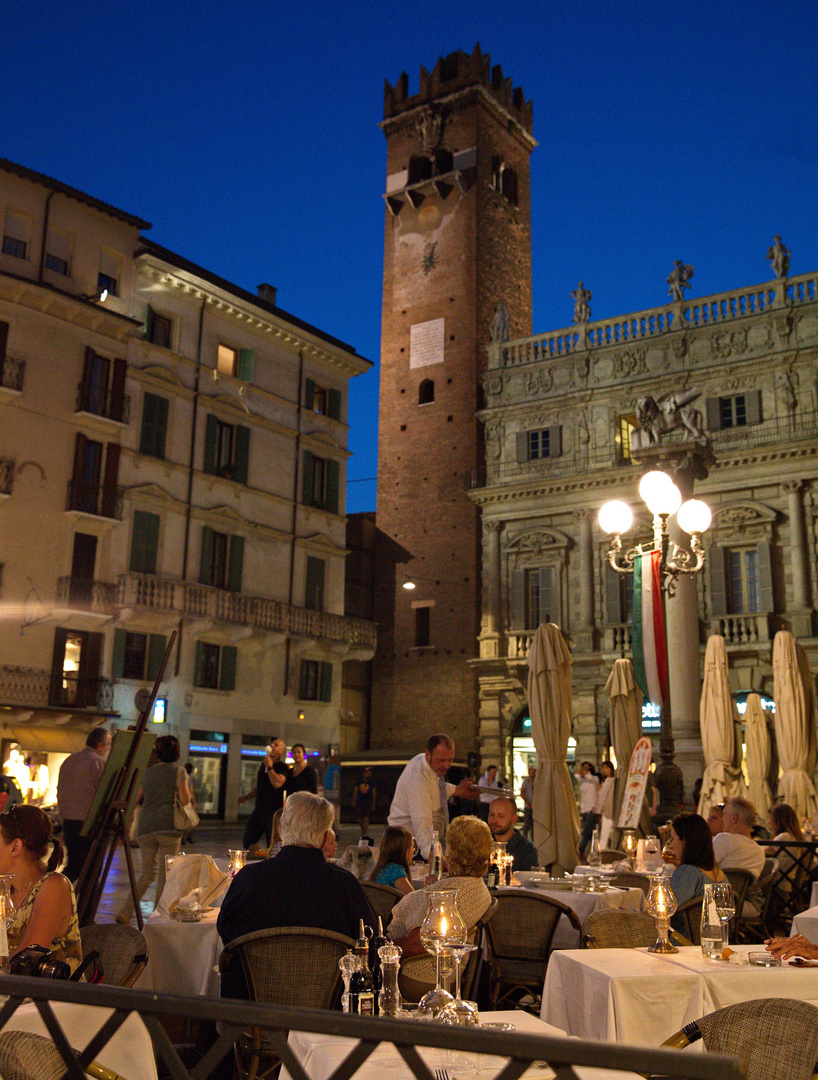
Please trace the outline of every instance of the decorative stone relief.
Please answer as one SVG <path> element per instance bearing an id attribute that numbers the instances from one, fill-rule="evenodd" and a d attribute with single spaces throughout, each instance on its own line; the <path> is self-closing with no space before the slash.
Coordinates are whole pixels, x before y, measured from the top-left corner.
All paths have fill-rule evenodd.
<path id="1" fill-rule="evenodd" d="M 740 501 L 714 510 L 712 523 L 710 531 L 714 541 L 721 543 L 734 539 L 754 541 L 760 539 L 772 540 L 773 527 L 777 517 L 776 511 L 767 505 L 753 501 Z"/>
<path id="2" fill-rule="evenodd" d="M 776 384 L 781 391 L 781 395 L 785 409 L 789 412 L 794 412 L 798 403 L 797 391 L 798 385 L 798 374 L 790 369 L 789 371 L 780 372 L 776 377 Z"/>
<path id="3" fill-rule="evenodd" d="M 443 118 L 441 114 L 434 111 L 430 106 L 423 109 L 416 123 L 416 130 L 420 136 L 421 144 L 424 153 L 433 153 L 440 144 L 443 127 Z"/>
<path id="4" fill-rule="evenodd" d="M 537 397 L 551 392 L 554 388 L 554 370 L 552 366 L 547 368 L 541 368 L 535 372 L 528 372 L 524 377 L 524 385 L 527 396 L 532 397 Z"/>
<path id="5" fill-rule="evenodd" d="M 651 396 L 639 398 L 636 404 L 636 414 L 640 429 L 633 432 L 631 438 L 633 449 L 639 449 L 659 443 L 663 435 L 681 429 L 685 440 L 693 439 L 699 442 L 706 442 L 707 438 L 702 427 L 702 413 L 691 404 L 700 396 L 701 391 L 697 389 L 682 391 L 671 391 L 663 395 L 657 401 Z"/>
<path id="6" fill-rule="evenodd" d="M 485 425 L 486 452 L 493 460 L 499 460 L 502 453 L 502 447 L 505 436 L 505 427 L 503 423 L 494 419 Z"/>
<path id="7" fill-rule="evenodd" d="M 558 530 L 545 527 L 521 533 L 509 540 L 506 546 L 506 554 L 515 554 L 522 560 L 534 556 L 540 556 L 549 552 L 553 553 L 559 550 L 568 548 L 572 543 L 571 539 L 564 533 Z"/>
<path id="8" fill-rule="evenodd" d="M 494 397 L 500 396 L 503 393 L 504 383 L 503 375 L 501 371 L 492 370 L 486 373 L 483 380 L 484 389 L 487 396 Z"/>
<path id="9" fill-rule="evenodd" d="M 711 340 L 712 354 L 716 357 L 726 358 L 733 354 L 742 355 L 747 351 L 747 331 L 743 330 L 727 331 L 715 335 Z"/>
<path id="10" fill-rule="evenodd" d="M 646 348 L 642 346 L 637 346 L 627 350 L 613 355 L 613 374 L 615 378 L 619 379 L 644 373 L 647 369 L 646 358 Z"/>

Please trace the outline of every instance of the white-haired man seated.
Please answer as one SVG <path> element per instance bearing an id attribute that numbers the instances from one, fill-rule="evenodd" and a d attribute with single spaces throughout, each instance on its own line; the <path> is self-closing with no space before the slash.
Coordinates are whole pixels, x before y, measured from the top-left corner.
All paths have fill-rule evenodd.
<path id="1" fill-rule="evenodd" d="M 217 923 L 218 932 L 225 945 L 246 934 L 264 929 L 288 926 L 327 929 L 357 939 L 360 919 L 373 928 L 376 924 L 371 907 L 357 879 L 348 871 L 325 860 L 322 847 L 333 827 L 334 809 L 325 799 L 308 792 L 296 792 L 286 800 L 281 820 L 282 848 L 276 857 L 249 864 L 236 874 L 224 899 Z M 240 965 L 236 962 L 221 975 L 221 997 L 248 998 L 248 992 Z"/>

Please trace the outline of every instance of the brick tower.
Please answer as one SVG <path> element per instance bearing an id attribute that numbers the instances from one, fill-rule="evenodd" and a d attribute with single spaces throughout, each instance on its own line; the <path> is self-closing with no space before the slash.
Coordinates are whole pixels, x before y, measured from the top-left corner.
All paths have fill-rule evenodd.
<path id="1" fill-rule="evenodd" d="M 438 60 L 431 74 L 421 67 L 419 93 L 409 97 L 405 72 L 393 87 L 386 83 L 383 129 L 387 140 L 385 239 L 380 389 L 377 521 L 380 537 L 375 616 L 379 625 L 379 646 L 373 663 L 372 747 L 416 752 L 431 732 L 447 729 L 456 739 L 459 757 L 476 747 L 479 711 L 476 679 L 468 663 L 476 657 L 481 611 L 479 512 L 466 495 L 467 479 L 481 469 L 484 458 L 482 426 L 475 415 L 482 405 L 481 378 L 491 335 L 525 336 L 531 334 L 531 257 L 529 155 L 536 143 L 532 135 L 532 105 L 478 46 L 470 56 L 460 51 Z M 408 576 L 417 584 L 411 592 L 402 587 Z"/>

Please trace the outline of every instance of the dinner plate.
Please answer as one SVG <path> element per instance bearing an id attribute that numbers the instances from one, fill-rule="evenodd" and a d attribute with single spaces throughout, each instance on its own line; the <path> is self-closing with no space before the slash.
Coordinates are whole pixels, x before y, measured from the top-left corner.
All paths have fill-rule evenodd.
<path id="1" fill-rule="evenodd" d="M 544 871 L 517 871 L 514 875 L 521 884 L 525 886 L 532 884 L 536 885 L 550 883 L 552 880 L 550 874 Z"/>

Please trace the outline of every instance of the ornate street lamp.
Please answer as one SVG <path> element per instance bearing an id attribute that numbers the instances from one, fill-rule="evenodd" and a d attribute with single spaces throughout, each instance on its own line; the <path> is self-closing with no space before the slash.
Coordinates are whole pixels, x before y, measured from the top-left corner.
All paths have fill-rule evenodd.
<path id="1" fill-rule="evenodd" d="M 656 780 L 661 798 L 658 816 L 668 818 L 678 812 L 683 783 L 682 771 L 676 766 L 670 705 L 669 665 L 661 661 L 666 657 L 665 600 L 675 595 L 679 578 L 700 573 L 706 563 L 700 535 L 710 526 L 711 514 L 709 507 L 701 500 L 691 499 L 683 503 L 680 491 L 666 473 L 656 470 L 644 474 L 638 491 L 653 516 L 653 540 L 624 549 L 622 534 L 629 532 L 633 524 L 633 515 L 629 505 L 620 501 L 607 502 L 600 510 L 599 526 L 611 536 L 608 561 L 613 570 L 622 575 L 633 574 L 649 594 L 653 590 L 652 602 L 661 617 L 643 619 L 643 596 L 634 596 L 634 610 L 639 604 L 637 623 L 644 624 L 646 639 L 659 626 L 659 639 L 652 639 L 652 648 L 644 649 L 645 663 L 637 681 L 654 703 L 661 705 L 660 764 L 657 769 Z M 690 550 L 671 543 L 668 522 L 675 513 L 678 526 L 690 536 Z"/>

